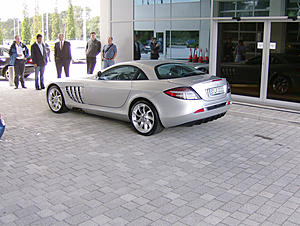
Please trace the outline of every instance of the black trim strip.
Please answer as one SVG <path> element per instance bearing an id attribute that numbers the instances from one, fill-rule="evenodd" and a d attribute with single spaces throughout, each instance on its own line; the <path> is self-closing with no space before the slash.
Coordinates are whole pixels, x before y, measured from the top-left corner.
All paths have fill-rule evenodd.
<path id="1" fill-rule="evenodd" d="M 81 87 L 77 87 L 78 89 L 79 97 L 81 101 L 82 104 L 84 104 L 83 99 L 82 101 L 81 91 Z"/>

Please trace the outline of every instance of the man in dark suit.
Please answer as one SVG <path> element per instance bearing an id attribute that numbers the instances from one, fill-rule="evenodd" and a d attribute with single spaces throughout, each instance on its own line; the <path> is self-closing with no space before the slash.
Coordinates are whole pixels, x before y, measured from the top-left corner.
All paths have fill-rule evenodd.
<path id="1" fill-rule="evenodd" d="M 45 67 L 47 63 L 47 57 L 46 48 L 43 42 L 42 41 L 42 35 L 40 34 L 37 35 L 37 40 L 31 47 L 31 55 L 32 61 L 34 65 L 35 69 L 35 86 L 36 90 L 45 89 L 44 82 L 44 75 Z"/>
<path id="2" fill-rule="evenodd" d="M 62 67 L 64 67 L 64 69 L 66 77 L 69 77 L 69 72 L 70 62 L 72 58 L 71 55 L 71 49 L 70 42 L 66 41 L 64 41 L 64 34 L 59 34 L 58 39 L 59 37 L 59 41 L 55 43 L 54 54 L 55 61 L 56 65 L 58 78 L 61 78 Z"/>
<path id="3" fill-rule="evenodd" d="M 139 36 L 135 35 L 134 42 L 134 60 L 140 60 L 141 58 L 140 42 L 138 41 L 138 37 Z"/>

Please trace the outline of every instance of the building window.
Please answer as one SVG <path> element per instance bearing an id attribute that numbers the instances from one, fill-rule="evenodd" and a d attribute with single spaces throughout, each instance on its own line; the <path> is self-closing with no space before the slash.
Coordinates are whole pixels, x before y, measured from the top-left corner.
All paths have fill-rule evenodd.
<path id="1" fill-rule="evenodd" d="M 247 0 L 243 1 L 231 0 L 215 0 L 214 7 L 214 16 L 221 17 L 235 17 L 239 16 L 241 17 L 262 16 L 269 16 L 270 6 L 270 0 Z"/>
<path id="2" fill-rule="evenodd" d="M 300 1 L 298 0 L 288 0 L 287 3 L 287 7 L 286 11 L 288 12 L 286 12 L 287 16 L 300 16 Z"/>

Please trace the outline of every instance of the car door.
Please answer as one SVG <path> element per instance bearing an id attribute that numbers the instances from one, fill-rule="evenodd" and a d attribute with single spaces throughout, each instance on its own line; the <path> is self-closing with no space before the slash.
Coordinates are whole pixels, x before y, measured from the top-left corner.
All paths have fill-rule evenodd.
<path id="1" fill-rule="evenodd" d="M 107 70 L 101 74 L 98 80 L 90 81 L 86 84 L 84 93 L 86 102 L 87 104 L 99 106 L 104 107 L 108 107 L 117 108 L 122 106 L 126 101 L 131 90 L 131 82 L 135 75 L 138 69 L 135 67 L 128 65 L 124 65 L 120 66 L 117 66 Z"/>

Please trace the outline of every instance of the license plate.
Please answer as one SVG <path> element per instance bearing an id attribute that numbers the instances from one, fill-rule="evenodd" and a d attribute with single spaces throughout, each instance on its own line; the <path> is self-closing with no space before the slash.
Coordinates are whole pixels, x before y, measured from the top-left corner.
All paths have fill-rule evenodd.
<path id="1" fill-rule="evenodd" d="M 225 93 L 224 92 L 224 87 L 222 86 L 219 87 L 209 88 L 208 91 L 209 96 L 213 96 L 221 94 Z"/>

